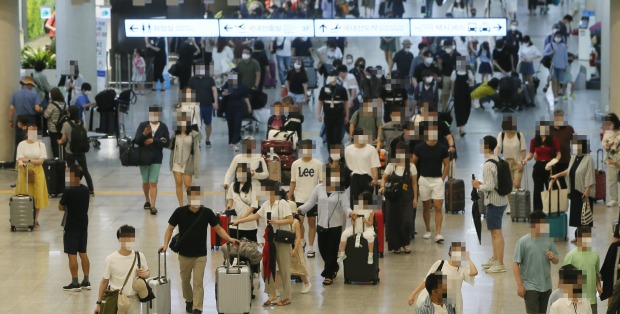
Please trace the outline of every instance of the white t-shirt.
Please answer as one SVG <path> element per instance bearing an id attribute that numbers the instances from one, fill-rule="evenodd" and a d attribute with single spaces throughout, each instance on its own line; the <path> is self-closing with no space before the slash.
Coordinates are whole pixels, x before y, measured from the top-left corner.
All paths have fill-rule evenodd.
<path id="1" fill-rule="evenodd" d="M 353 74 L 349 73 L 347 73 L 347 75 L 344 81 L 343 82 L 343 87 L 348 90 L 346 91 L 353 90 L 359 90 L 359 86 L 358 85 L 357 80 Z"/>
<path id="2" fill-rule="evenodd" d="M 103 277 L 105 279 L 109 279 L 109 284 L 112 290 L 120 290 L 133 263 L 135 254 L 133 250 L 128 256 L 123 256 L 117 250 L 105 258 Z M 129 296 L 135 295 L 135 292 L 132 287 L 134 281 L 137 275 L 138 263 L 136 258 L 136 263 L 122 292 L 124 295 Z M 141 268 L 145 271 L 149 269 L 144 254 L 140 252 L 140 258 Z"/>
<path id="3" fill-rule="evenodd" d="M 463 312 L 462 284 L 464 281 L 473 286 L 475 277 L 470 276 L 470 269 L 467 262 L 462 262 L 460 267 L 451 266 L 447 260 L 445 260 L 441 271 L 443 275 L 447 276 L 448 282 L 447 291 L 454 291 L 456 294 L 449 294 L 447 303 L 456 305 L 456 314 L 462 314 Z M 431 267 L 426 276 L 437 271 L 442 260 L 437 260 Z M 455 296 L 457 300 L 449 300 Z M 419 296 L 417 300 L 421 300 Z M 422 301 L 426 298 L 424 297 Z"/>
<path id="4" fill-rule="evenodd" d="M 213 75 L 218 75 L 226 73 L 230 70 L 228 63 L 232 62 L 234 55 L 232 50 L 229 46 L 225 46 L 220 53 L 217 49 L 213 49 L 212 55 L 213 69 Z"/>
<path id="5" fill-rule="evenodd" d="M 514 138 L 509 138 L 507 134 L 504 135 L 504 139 L 502 140 L 502 132 L 500 132 L 497 138 L 499 151 L 503 150 L 503 155 L 502 153 L 504 159 L 513 159 L 517 162 L 520 162 L 522 159 L 522 155 L 521 151 L 526 150 L 526 140 L 520 131 L 518 136 L 515 134 Z M 520 140 L 518 139 L 520 135 Z"/>
<path id="6" fill-rule="evenodd" d="M 539 50 L 535 45 L 528 45 L 522 44 L 519 49 L 519 59 L 524 62 L 531 62 L 535 59 L 541 57 L 542 55 Z"/>
<path id="7" fill-rule="evenodd" d="M 257 213 L 260 217 L 266 220 L 267 218 L 267 213 L 271 211 L 271 219 L 274 220 L 283 219 L 288 216 L 292 216 L 292 214 L 290 206 L 286 200 L 278 200 L 274 203 L 272 208 L 269 199 L 263 203 L 261 207 Z M 284 230 L 291 231 L 291 224 L 273 224 L 274 231 L 280 229 Z"/>
<path id="8" fill-rule="evenodd" d="M 389 163 L 384 171 L 384 174 L 389 175 L 393 173 L 391 172 L 395 172 L 396 175 L 400 176 L 404 175 L 405 167 L 400 165 L 396 165 L 393 163 Z M 417 169 L 415 165 L 416 164 L 410 163 L 410 164 L 410 176 L 414 176 L 417 175 Z"/>
<path id="9" fill-rule="evenodd" d="M 257 180 L 263 180 L 268 178 L 269 176 L 267 165 L 265 161 L 260 154 L 252 153 L 253 154 L 240 153 L 235 156 L 232 160 L 226 172 L 224 180 L 224 184 L 232 185 L 234 183 L 235 173 L 238 164 L 244 163 L 249 164 L 251 170 L 256 171 L 252 178 L 252 183 L 253 187 L 259 187 L 261 183 Z M 257 171 L 260 168 L 262 168 L 262 172 Z M 257 194 L 261 194 L 258 191 Z"/>
<path id="10" fill-rule="evenodd" d="M 178 112 L 184 112 L 191 117 L 191 121 L 192 125 L 196 125 L 200 128 L 202 124 L 201 125 L 200 110 L 199 103 L 195 102 L 182 102 L 179 107 Z"/>
<path id="11" fill-rule="evenodd" d="M 319 160 L 313 158 L 309 162 L 305 162 L 300 158 L 293 162 L 291 169 L 291 182 L 296 182 L 294 193 L 295 202 L 305 203 L 310 195 L 311 195 L 314 189 L 319 183 L 324 181 L 322 168 L 324 167 Z"/>
<path id="12" fill-rule="evenodd" d="M 337 59 L 338 59 L 342 60 L 343 56 L 342 51 L 337 46 L 333 52 L 330 52 L 327 46 L 323 46 L 318 49 L 317 48 L 317 53 L 320 57 L 323 62 L 331 66 L 333 61 Z"/>
<path id="13" fill-rule="evenodd" d="M 294 38 L 295 37 L 272 37 L 271 40 L 275 40 L 276 41 L 273 45 L 278 46 L 282 45 L 282 49 L 278 50 L 274 48 L 276 51 L 275 55 L 278 56 L 286 56 L 290 57 L 292 53 L 291 52 L 291 44 Z"/>
<path id="14" fill-rule="evenodd" d="M 29 159 L 37 159 L 41 158 L 43 159 L 47 159 L 47 153 L 46 148 L 44 143 L 37 141 L 31 143 L 26 140 L 19 142 L 16 153 L 16 159 L 24 158 Z"/>
<path id="15" fill-rule="evenodd" d="M 438 305 L 434 303 L 433 302 L 434 312 L 436 314 L 448 314 L 447 309 L 446 307 L 442 305 Z"/>
<path id="16" fill-rule="evenodd" d="M 152 135 L 154 136 L 161 124 L 161 122 L 155 123 L 150 122 L 150 124 L 149 122 L 152 131 Z"/>
<path id="17" fill-rule="evenodd" d="M 365 229 L 372 228 L 372 227 L 367 226 L 363 226 L 363 220 L 361 217 L 357 217 L 359 218 L 355 220 L 355 230 L 354 230 L 356 234 L 362 233 Z M 369 209 L 361 209 L 357 208 L 353 210 L 353 212 L 359 215 L 363 215 L 366 220 L 368 220 L 368 219 L 373 212 L 373 210 Z"/>
<path id="18" fill-rule="evenodd" d="M 251 208 L 258 208 L 258 201 L 255 194 L 254 189 L 250 189 L 249 193 L 244 193 L 242 190 L 243 184 L 240 184 L 239 193 L 235 193 L 232 185 L 227 190 L 227 195 L 226 199 L 233 199 L 233 204 L 231 209 L 235 209 L 237 216 L 231 216 L 232 223 L 238 220 Z M 258 226 L 256 220 L 244 223 L 242 223 L 238 226 L 240 230 L 256 230 Z M 235 229 L 238 227 L 232 226 L 228 227 Z"/>
<path id="19" fill-rule="evenodd" d="M 363 174 L 372 175 L 372 168 L 378 168 L 381 166 L 380 161 L 378 154 L 376 150 L 373 146 L 367 144 L 362 148 L 358 148 L 353 144 L 346 146 L 345 153 L 345 157 L 346 163 L 349 168 L 352 172 L 352 174 Z"/>

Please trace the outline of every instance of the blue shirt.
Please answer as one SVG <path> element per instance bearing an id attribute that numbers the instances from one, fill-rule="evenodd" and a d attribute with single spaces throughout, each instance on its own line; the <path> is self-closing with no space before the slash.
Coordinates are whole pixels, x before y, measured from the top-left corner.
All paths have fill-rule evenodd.
<path id="1" fill-rule="evenodd" d="M 36 92 L 26 87 L 22 87 L 22 89 L 14 93 L 9 103 L 15 107 L 15 111 L 17 116 L 23 115 L 27 115 L 32 116 L 36 115 L 35 105 L 40 105 L 40 99 Z"/>
<path id="2" fill-rule="evenodd" d="M 75 105 L 78 107 L 79 111 L 79 115 L 82 119 L 84 118 L 83 113 L 84 115 L 84 105 L 90 103 L 89 97 L 82 93 L 82 94 L 79 95 L 75 102 Z"/>
<path id="3" fill-rule="evenodd" d="M 554 43 L 551 43 L 546 46 L 544 50 L 543 55 L 547 56 L 552 54 L 551 53 L 555 52 L 552 57 L 552 67 L 559 69 L 564 69 L 568 67 L 568 53 L 567 46 L 562 43 L 558 44 Z"/>

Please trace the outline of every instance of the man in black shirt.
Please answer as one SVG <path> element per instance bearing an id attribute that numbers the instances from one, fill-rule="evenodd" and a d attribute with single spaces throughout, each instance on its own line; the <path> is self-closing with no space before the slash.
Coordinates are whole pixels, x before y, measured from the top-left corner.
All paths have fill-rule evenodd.
<path id="1" fill-rule="evenodd" d="M 402 44 L 403 48 L 397 52 L 395 54 L 393 58 L 393 63 L 389 65 L 388 64 L 390 73 L 396 64 L 396 69 L 401 73 L 403 77 L 408 77 L 409 70 L 413 61 L 414 55 L 410 52 L 411 44 L 412 46 L 411 40 L 405 39 Z"/>
<path id="2" fill-rule="evenodd" d="M 520 48 L 520 44 L 523 39 L 523 35 L 518 29 L 518 21 L 514 19 L 511 23 L 510 28 L 507 32 L 506 36 L 504 38 L 505 45 L 508 50 L 512 56 L 513 60 L 513 65 L 516 70 L 517 65 L 519 61 L 518 53 Z"/>
<path id="3" fill-rule="evenodd" d="M 383 114 L 385 123 L 390 122 L 391 120 L 390 114 L 394 108 L 404 109 L 408 107 L 408 101 L 406 89 L 404 87 L 404 80 L 401 78 L 400 71 L 394 70 L 388 79 L 386 84 L 382 88 L 380 95 L 384 105 Z"/>
<path id="4" fill-rule="evenodd" d="M 206 76 L 206 68 L 204 64 L 199 64 L 195 66 L 195 75 L 189 81 L 189 86 L 193 91 L 197 101 L 200 105 L 200 113 L 201 119 L 205 125 L 205 140 L 207 149 L 211 147 L 210 137 L 212 129 L 212 122 L 213 110 L 217 110 L 219 105 L 218 102 L 218 92 L 214 80 L 211 76 Z"/>
<path id="5" fill-rule="evenodd" d="M 433 76 L 436 80 L 441 81 L 440 71 L 438 67 L 434 65 L 433 53 L 428 50 L 423 52 L 422 57 L 423 55 L 424 62 L 416 67 L 413 73 L 412 84 L 415 88 L 419 83 L 423 81 L 423 73 L 428 70 Z"/>
<path id="6" fill-rule="evenodd" d="M 191 186 L 188 190 L 189 205 L 183 206 L 176 209 L 168 221 L 169 225 L 165 232 L 164 243 L 160 249 L 161 252 L 166 251 L 174 230 L 177 225 L 179 228 L 179 235 L 177 241 L 177 245 L 179 248 L 178 257 L 179 261 L 182 290 L 186 305 L 186 311 L 190 313 L 198 314 L 202 313 L 204 294 L 203 281 L 206 264 L 207 248 L 207 232 L 209 224 L 221 238 L 228 242 L 240 243 L 239 241 L 229 236 L 226 232 L 219 224 L 219 220 L 212 210 L 201 205 L 201 196 L 200 187 L 196 186 Z"/>
<path id="7" fill-rule="evenodd" d="M 495 77 L 501 78 L 508 75 L 508 73 L 514 70 L 514 66 L 513 57 L 510 52 L 506 47 L 504 40 L 500 39 L 501 40 L 497 40 L 495 49 L 493 50 L 492 57 L 493 68 L 494 72 L 497 76 Z"/>
<path id="8" fill-rule="evenodd" d="M 459 56 L 462 56 L 456 51 L 453 39 L 445 39 L 443 45 L 443 51 L 439 54 L 438 59 L 438 66 L 441 72 L 442 80 L 441 97 L 441 105 L 442 110 L 446 110 L 451 93 L 452 85 L 451 75 L 454 70 L 456 66 L 456 61 Z"/>
<path id="9" fill-rule="evenodd" d="M 437 122 L 433 121 L 425 121 L 421 123 L 420 130 L 425 141 L 415 147 L 414 153 L 412 159 L 412 163 L 416 164 L 418 170 L 419 182 L 419 196 L 423 204 L 424 211 L 423 216 L 426 228 L 426 232 L 423 236 L 424 239 L 430 239 L 431 235 L 430 220 L 430 214 L 431 200 L 435 211 L 436 243 L 443 243 L 444 239 L 441 232 L 443 217 L 442 209 L 445 189 L 444 184 L 445 179 L 448 175 L 450 164 L 449 154 L 447 147 L 438 143 L 439 133 Z"/>
<path id="10" fill-rule="evenodd" d="M 341 144 L 343 128 L 348 122 L 349 113 L 348 98 L 348 94 L 346 90 L 343 86 L 337 84 L 338 75 L 338 71 L 332 71 L 327 80 L 328 84 L 323 87 L 320 92 L 319 97 L 317 113 L 319 122 L 323 122 L 323 113 L 324 115 L 325 132 L 327 140 L 327 144 L 331 147 L 333 145 Z"/>
<path id="11" fill-rule="evenodd" d="M 306 37 L 298 37 L 293 40 L 293 41 L 291 45 L 291 54 L 292 56 L 301 57 L 311 57 L 312 55 L 312 50 L 313 46 L 311 41 L 310 38 Z"/>
<path id="12" fill-rule="evenodd" d="M 64 252 L 68 254 L 69 262 L 69 267 L 72 278 L 72 283 L 62 288 L 66 291 L 80 291 L 81 289 L 90 290 L 89 274 L 90 264 L 87 252 L 87 242 L 88 214 L 90 195 L 88 187 L 80 183 L 83 173 L 82 168 L 76 164 L 69 167 L 69 188 L 65 189 L 58 206 L 59 210 L 65 212 L 63 220 L 64 232 L 63 238 L 64 246 Z M 78 252 L 81 260 L 84 278 L 81 284 L 78 281 L 78 265 L 77 256 Z"/>

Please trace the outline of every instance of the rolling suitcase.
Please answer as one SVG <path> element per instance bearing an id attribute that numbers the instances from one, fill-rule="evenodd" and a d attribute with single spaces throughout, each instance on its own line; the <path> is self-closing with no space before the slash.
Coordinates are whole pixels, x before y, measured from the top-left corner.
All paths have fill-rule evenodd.
<path id="1" fill-rule="evenodd" d="M 594 201 L 603 200 L 605 203 L 606 197 L 606 174 L 603 168 L 604 163 L 605 165 L 603 149 L 597 149 L 597 165 L 595 173 L 595 196 Z M 600 158 L 598 157 L 600 153 Z"/>
<path id="2" fill-rule="evenodd" d="M 261 153 L 267 156 L 270 152 L 280 155 L 289 155 L 293 154 L 293 144 L 291 141 L 271 140 L 266 140 L 261 142 Z M 271 150 L 273 147 L 273 152 Z"/>
<path id="3" fill-rule="evenodd" d="M 384 228 L 385 228 L 383 211 L 381 210 L 374 210 L 374 221 L 376 233 L 377 238 L 375 243 L 377 248 L 378 253 L 381 258 L 384 256 L 385 232 Z"/>
<path id="4" fill-rule="evenodd" d="M 232 265 L 226 260 L 225 266 L 221 266 L 216 269 L 215 290 L 217 313 L 249 313 L 251 308 L 252 284 L 252 274 L 249 266 L 245 265 Z M 236 259 L 240 261 L 239 254 Z"/>
<path id="5" fill-rule="evenodd" d="M 369 282 L 375 285 L 379 282 L 378 244 L 374 246 L 373 264 L 367 264 L 368 254 L 368 243 L 361 233 L 356 235 L 355 232 L 355 227 L 353 227 L 354 234 L 347 239 L 347 243 L 345 249 L 345 254 L 347 257 L 343 262 L 345 284 L 350 284 L 353 282 Z M 356 247 L 357 237 L 360 237 L 359 241 L 360 247 Z M 375 243 L 379 242 L 378 241 L 377 237 L 375 237 Z"/>
<path id="6" fill-rule="evenodd" d="M 26 184 L 25 194 L 22 193 L 21 181 L 19 173 L 25 169 L 21 166 L 18 173 L 17 186 L 18 193 L 15 195 L 10 197 L 9 203 L 10 211 L 10 226 L 12 233 L 18 229 L 26 229 L 31 232 L 34 229 L 35 221 L 35 215 L 34 198 L 29 195 L 28 184 Z M 28 182 L 28 172 L 26 169 L 26 182 Z"/>
<path id="7" fill-rule="evenodd" d="M 530 192 L 528 188 L 528 182 L 527 169 L 524 169 L 525 190 L 520 190 L 514 191 L 508 195 L 508 199 L 511 212 L 511 221 L 517 221 L 521 219 L 525 221 L 529 220 L 529 217 L 531 213 L 531 196 Z"/>
<path id="8" fill-rule="evenodd" d="M 265 79 L 264 86 L 264 88 L 275 88 L 277 85 L 277 80 L 276 65 L 274 61 L 273 60 L 269 60 L 269 69 L 270 75 L 269 79 Z"/>
<path id="9" fill-rule="evenodd" d="M 567 241 L 568 237 L 567 238 L 568 226 L 568 222 L 567 213 L 559 211 L 559 202 L 557 202 L 557 211 L 553 211 L 551 207 L 552 203 L 551 201 L 551 197 L 549 197 L 549 202 L 548 207 L 550 212 L 548 213 L 549 229 L 549 237 L 554 238 L 554 241 Z"/>
<path id="10" fill-rule="evenodd" d="M 465 190 L 464 181 L 453 177 L 454 163 L 454 158 L 450 164 L 449 178 L 445 184 L 445 200 L 444 198 L 446 212 L 454 214 L 460 212 L 464 213 L 465 209 Z"/>
<path id="11" fill-rule="evenodd" d="M 49 196 L 55 197 L 63 193 L 65 189 L 65 172 L 66 164 L 63 158 L 64 152 L 64 148 L 59 144 L 59 154 L 60 158 L 50 159 L 44 161 L 43 165 L 48 191 Z"/>
<path id="12" fill-rule="evenodd" d="M 213 250 L 221 248 L 221 247 L 227 242 L 223 239 L 216 233 L 214 228 L 210 228 L 211 244 L 211 250 Z M 220 226 L 223 228 L 226 233 L 228 233 L 228 217 L 222 213 L 217 213 L 216 215 L 218 218 L 220 222 Z"/>
<path id="13" fill-rule="evenodd" d="M 148 279 L 147 283 L 152 289 L 156 298 L 144 304 L 146 314 L 171 314 L 171 284 L 170 280 L 167 276 L 167 272 L 166 251 L 162 252 L 158 252 L 158 276 Z M 164 275 L 161 274 L 161 263 L 162 255 L 164 262 Z"/>

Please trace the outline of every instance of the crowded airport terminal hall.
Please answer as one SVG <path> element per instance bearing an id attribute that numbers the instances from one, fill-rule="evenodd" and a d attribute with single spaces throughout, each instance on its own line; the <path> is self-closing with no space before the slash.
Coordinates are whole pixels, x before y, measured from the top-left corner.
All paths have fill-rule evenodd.
<path id="1" fill-rule="evenodd" d="M 0 201 L 0 304 L 0 314 L 159 314 L 332 313 L 355 314 L 620 314 L 620 87 L 620 58 L 611 58 L 620 51 L 620 0 L 0 0 L 0 114 Z"/>

